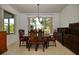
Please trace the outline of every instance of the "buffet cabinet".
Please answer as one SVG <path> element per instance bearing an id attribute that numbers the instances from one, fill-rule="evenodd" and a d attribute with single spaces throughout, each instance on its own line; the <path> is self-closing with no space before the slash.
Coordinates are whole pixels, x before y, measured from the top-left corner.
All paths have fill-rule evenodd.
<path id="1" fill-rule="evenodd" d="M 63 27 L 65 28 L 58 28 L 57 31 L 57 39 L 62 45 L 63 43 L 64 39 L 63 41 L 64 37 L 64 33 L 67 33 L 68 29 L 69 28 Z"/>
<path id="2" fill-rule="evenodd" d="M 62 44 L 63 42 L 63 46 L 67 47 L 69 49 L 76 54 L 79 55 L 79 21 L 78 23 L 73 23 L 68 25 L 70 26 L 67 28 L 58 28 L 57 31 L 58 29 L 57 34 L 58 36 L 57 37 L 58 39 L 57 40 Z M 59 33 L 61 34 L 63 35 L 59 35 Z M 61 38 L 60 39 L 60 37 L 61 37 Z"/>
<path id="3" fill-rule="evenodd" d="M 6 51 L 7 51 L 7 45 L 6 40 L 7 36 L 6 38 L 6 32 L 4 31 L 0 31 L 0 54 L 1 54 Z"/>

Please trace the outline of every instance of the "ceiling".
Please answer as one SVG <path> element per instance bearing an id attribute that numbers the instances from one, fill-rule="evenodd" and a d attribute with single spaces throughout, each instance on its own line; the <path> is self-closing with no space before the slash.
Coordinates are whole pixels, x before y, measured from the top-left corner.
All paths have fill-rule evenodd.
<path id="1" fill-rule="evenodd" d="M 66 7 L 68 5 L 66 4 L 40 4 L 39 7 L 39 12 L 42 13 L 56 13 L 62 11 L 62 9 Z M 38 8 L 37 4 L 10 4 L 13 8 L 22 13 L 37 13 L 38 12 Z"/>

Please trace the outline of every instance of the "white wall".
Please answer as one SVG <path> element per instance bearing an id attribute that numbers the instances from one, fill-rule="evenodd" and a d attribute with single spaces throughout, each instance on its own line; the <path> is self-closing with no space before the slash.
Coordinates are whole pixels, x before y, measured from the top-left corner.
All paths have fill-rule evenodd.
<path id="1" fill-rule="evenodd" d="M 19 26 L 20 24 L 19 28 L 21 29 L 24 29 L 27 35 L 28 35 L 28 17 L 34 17 L 38 15 L 35 13 L 22 13 L 24 14 L 20 14 L 20 19 L 19 24 L 20 22 Z M 52 17 L 52 26 L 53 32 L 58 26 L 59 28 L 59 13 L 40 13 L 40 16 L 43 17 Z"/>
<path id="2" fill-rule="evenodd" d="M 19 18 L 18 14 L 20 13 L 14 9 L 9 5 L 5 4 L 1 4 L 0 6 L 2 10 L 5 10 L 12 13 L 16 16 L 15 19 L 15 28 L 16 26 L 15 30 L 15 34 L 13 34 L 7 35 L 7 46 L 13 43 L 18 40 L 18 34 L 17 30 L 19 25 L 18 24 Z M 2 21 L 3 23 L 3 18 Z M 3 25 L 3 24 L 2 23 L 2 25 Z"/>
<path id="3" fill-rule="evenodd" d="M 1 5 L 1 7 L 4 11 L 5 8 L 5 10 L 10 12 L 14 14 L 15 14 L 16 18 L 15 16 L 15 34 L 13 34 L 7 35 L 7 46 L 13 43 L 18 40 L 19 40 L 18 33 L 19 28 L 20 29 L 24 29 L 25 30 L 25 34 L 29 35 L 28 34 L 28 17 L 33 17 L 38 15 L 35 13 L 36 14 L 32 13 L 20 13 L 14 9 L 9 5 Z M 40 13 L 40 16 L 45 17 L 52 17 L 52 21 L 53 19 L 52 23 L 53 27 L 52 28 L 53 30 L 57 28 L 58 26 L 59 28 L 59 13 Z"/>
<path id="4" fill-rule="evenodd" d="M 60 21 L 60 26 L 63 27 L 68 27 L 70 22 L 71 23 L 79 22 L 79 5 L 73 4 L 75 5 L 69 5 L 65 7 L 61 13 L 60 18 L 61 18 Z"/>
<path id="5" fill-rule="evenodd" d="M 1 7 L 0 10 L 0 31 L 4 30 L 3 29 L 2 26 L 3 28 L 3 20 L 2 22 L 3 18 L 3 13 L 2 15 L 3 12 Z"/>
<path id="6" fill-rule="evenodd" d="M 23 14 L 19 14 L 19 21 L 15 22 L 18 23 L 18 31 L 20 29 L 24 29 L 25 30 L 25 34 L 28 35 L 28 22 L 27 15 Z"/>

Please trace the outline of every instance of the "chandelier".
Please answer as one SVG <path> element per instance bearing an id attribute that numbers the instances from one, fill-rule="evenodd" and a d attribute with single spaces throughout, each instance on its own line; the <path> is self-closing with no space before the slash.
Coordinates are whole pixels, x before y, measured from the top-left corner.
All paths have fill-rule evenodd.
<path id="1" fill-rule="evenodd" d="M 39 14 L 39 4 L 37 4 L 38 10 L 37 15 L 38 13 L 37 19 L 38 17 L 38 21 L 40 19 Z"/>

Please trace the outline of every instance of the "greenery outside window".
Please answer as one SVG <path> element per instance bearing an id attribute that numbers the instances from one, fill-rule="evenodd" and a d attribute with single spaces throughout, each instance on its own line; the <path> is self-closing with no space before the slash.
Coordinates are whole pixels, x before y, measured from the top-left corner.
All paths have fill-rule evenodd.
<path id="1" fill-rule="evenodd" d="M 14 32 L 14 15 L 6 11 L 4 11 L 4 31 L 8 32 L 6 33 L 9 34 L 13 34 Z"/>
<path id="2" fill-rule="evenodd" d="M 39 19 L 36 17 L 29 17 L 29 21 L 30 19 L 29 24 L 30 24 L 29 28 L 29 30 L 32 25 L 34 30 L 35 28 L 38 32 L 39 29 L 42 29 L 43 30 L 45 34 L 50 34 L 52 31 L 52 18 L 50 17 L 40 17 Z"/>

